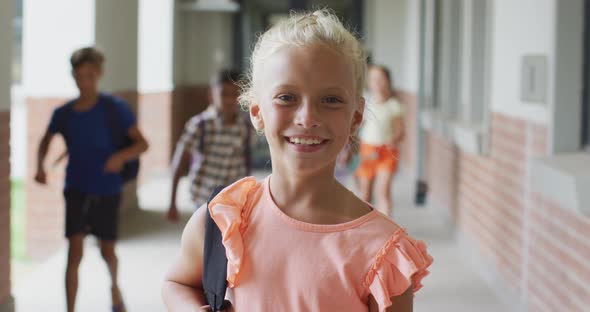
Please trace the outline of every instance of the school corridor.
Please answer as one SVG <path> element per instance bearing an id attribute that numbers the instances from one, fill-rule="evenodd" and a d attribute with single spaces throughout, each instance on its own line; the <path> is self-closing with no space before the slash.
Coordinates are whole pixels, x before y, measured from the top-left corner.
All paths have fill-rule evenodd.
<path id="1" fill-rule="evenodd" d="M 125 99 L 130 105 L 151 148 L 143 155 L 140 179 L 126 187 L 120 248 L 122 288 L 130 311 L 163 311 L 159 290 L 164 269 L 177 250 L 182 224 L 169 224 L 162 216 L 168 201 L 168 178 L 173 150 L 187 120 L 208 107 L 208 79 L 218 68 L 248 69 L 250 52 L 258 34 L 293 11 L 328 6 L 357 33 L 373 63 L 390 67 L 396 96 L 402 105 L 406 134 L 400 157 L 400 174 L 395 184 L 396 220 L 417 238 L 426 241 L 435 260 L 424 288 L 416 295 L 416 311 L 490 311 L 577 312 L 590 311 L 590 117 L 590 0 L 51 0 L 0 0 L 0 312 L 64 311 L 63 273 L 65 268 L 63 186 L 65 162 L 56 161 L 66 148 L 60 138 L 49 149 L 46 163 L 49 186 L 35 184 L 37 148 L 55 108 L 78 95 L 67 58 L 75 49 L 95 44 L 106 54 L 100 89 Z M 109 311 L 107 270 L 93 241 L 89 239 L 80 274 L 79 311 Z M 269 158 L 263 137 L 259 137 L 253 156 L 256 168 L 265 168 Z M 427 190 L 427 207 L 413 207 L 416 190 Z M 191 210 L 183 196 L 185 220 Z"/>
<path id="2" fill-rule="evenodd" d="M 415 296 L 415 312 L 439 311 L 444 312 L 506 312 L 515 311 L 500 300 L 499 294 L 495 293 L 472 267 L 470 256 L 458 248 L 451 226 L 430 207 L 415 208 L 412 202 L 411 182 L 401 175 L 395 182 L 394 194 L 399 206 L 395 219 L 414 236 L 426 241 L 435 260 L 430 274 L 424 281 L 425 287 Z M 144 210 L 126 213 L 121 229 L 122 237 L 118 249 L 121 266 L 120 271 L 121 287 L 127 303 L 128 311 L 160 312 L 165 311 L 160 294 L 163 275 L 172 258 L 177 254 L 182 227 L 190 215 L 191 209 L 186 197 L 180 199 L 183 216 L 179 224 L 172 224 L 163 219 L 170 182 L 168 177 L 163 176 L 143 186 L 139 191 L 141 204 Z M 62 285 L 66 252 L 61 249 L 45 262 L 29 269 L 23 276 L 19 276 L 14 288 L 16 311 L 65 311 L 65 297 Z M 108 274 L 95 242 L 88 240 L 83 261 L 80 268 L 80 281 L 77 310 L 87 312 L 109 311 L 110 298 Z M 267 172 L 257 172 L 256 177 L 264 177 Z M 181 188 L 187 185 L 182 183 Z"/>

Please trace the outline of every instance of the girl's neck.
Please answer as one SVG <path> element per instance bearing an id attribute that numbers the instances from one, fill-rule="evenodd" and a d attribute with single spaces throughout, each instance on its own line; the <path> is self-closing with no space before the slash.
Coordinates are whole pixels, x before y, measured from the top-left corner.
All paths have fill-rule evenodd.
<path id="1" fill-rule="evenodd" d="M 318 212 L 318 210 L 326 209 L 325 203 L 327 198 L 326 194 L 334 194 L 336 182 L 331 174 L 331 177 L 328 173 L 312 174 L 298 174 L 288 173 L 284 174 L 279 170 L 274 170 L 270 180 L 270 187 L 271 193 L 275 202 L 286 214 L 298 219 L 309 219 L 313 212 Z"/>
<path id="2" fill-rule="evenodd" d="M 333 224 L 346 222 L 361 216 L 369 211 L 369 209 L 358 209 L 360 201 L 355 199 L 354 195 L 335 180 L 333 171 L 329 169 L 311 174 L 296 174 L 278 169 L 280 170 L 274 170 L 269 182 L 271 195 L 275 203 L 284 213 L 293 218 L 305 222 L 319 224 Z"/>

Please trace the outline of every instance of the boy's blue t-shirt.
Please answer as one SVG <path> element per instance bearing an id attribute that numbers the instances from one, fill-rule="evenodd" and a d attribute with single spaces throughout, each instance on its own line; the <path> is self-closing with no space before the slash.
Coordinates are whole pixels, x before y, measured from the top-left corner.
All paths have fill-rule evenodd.
<path id="1" fill-rule="evenodd" d="M 109 174 L 104 171 L 105 165 L 110 156 L 117 151 L 109 127 L 106 108 L 109 100 L 114 104 L 117 112 L 117 120 L 121 123 L 121 127 L 126 132 L 137 123 L 135 116 L 128 106 L 122 99 L 109 95 L 100 93 L 97 104 L 88 111 L 80 112 L 71 109 L 75 102 L 73 100 L 54 110 L 48 129 L 48 133 L 56 133 L 60 132 L 56 115 L 70 105 L 70 110 L 64 124 L 64 134 L 68 137 L 67 146 L 69 157 L 66 173 L 65 190 L 73 190 L 100 195 L 113 195 L 121 192 L 123 183 L 121 176 L 117 174 Z"/>

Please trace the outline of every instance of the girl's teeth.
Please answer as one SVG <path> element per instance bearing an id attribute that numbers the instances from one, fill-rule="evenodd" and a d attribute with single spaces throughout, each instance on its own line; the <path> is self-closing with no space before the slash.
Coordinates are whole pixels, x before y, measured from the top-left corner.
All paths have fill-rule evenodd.
<path id="1" fill-rule="evenodd" d="M 296 138 L 292 138 L 290 139 L 291 143 L 309 145 L 320 144 L 321 142 L 320 140 L 314 139 L 306 139 Z"/>

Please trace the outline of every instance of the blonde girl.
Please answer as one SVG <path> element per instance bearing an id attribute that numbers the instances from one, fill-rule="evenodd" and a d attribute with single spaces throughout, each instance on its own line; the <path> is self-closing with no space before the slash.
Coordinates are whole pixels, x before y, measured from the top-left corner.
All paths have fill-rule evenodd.
<path id="1" fill-rule="evenodd" d="M 432 260 L 423 243 L 408 236 L 404 229 L 360 199 L 335 180 L 334 171 L 337 155 L 348 144 L 350 136 L 357 131 L 363 117 L 364 103 L 362 96 L 366 64 L 362 46 L 330 11 L 321 10 L 310 13 L 294 14 L 288 19 L 275 25 L 260 37 L 252 55 L 250 76 L 240 100 L 248 108 L 254 127 L 266 136 L 271 152 L 272 174 L 260 182 L 249 176 L 227 187 L 207 205 L 197 210 L 186 226 L 182 237 L 181 254 L 172 265 L 163 287 L 164 301 L 170 311 L 206 311 L 202 288 L 204 229 L 207 208 L 221 231 L 228 261 L 227 278 L 230 290 L 228 297 L 236 311 L 412 311 L 413 293 L 418 290 Z"/>

